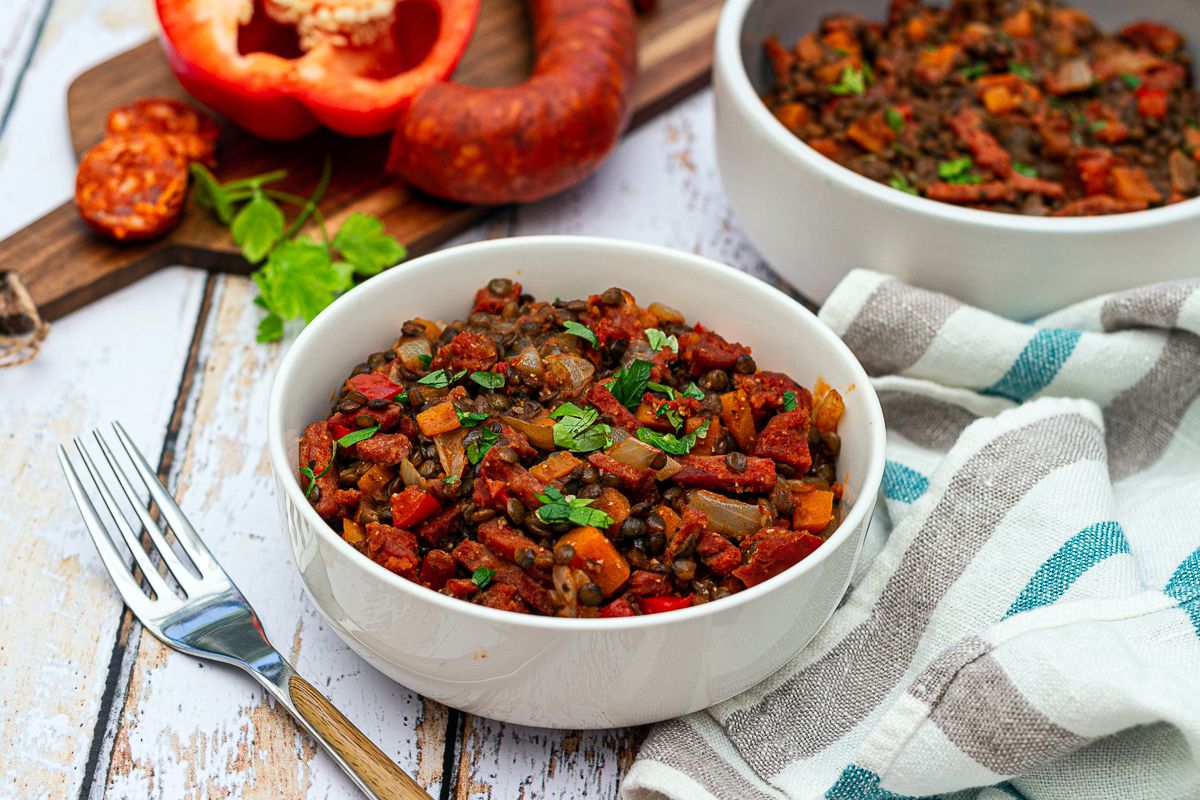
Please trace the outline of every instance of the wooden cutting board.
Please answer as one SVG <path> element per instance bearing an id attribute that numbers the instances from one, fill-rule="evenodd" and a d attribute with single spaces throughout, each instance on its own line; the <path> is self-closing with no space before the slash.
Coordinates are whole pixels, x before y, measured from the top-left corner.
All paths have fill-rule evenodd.
<path id="1" fill-rule="evenodd" d="M 160 240 L 123 246 L 90 235 L 70 200 L 0 244 L 0 269 L 16 271 L 45 319 L 53 320 L 159 269 L 177 264 L 225 272 L 248 272 L 250 268 L 231 241 L 227 231 L 205 210 L 189 208 L 181 225 Z M 266 142 L 225 123 L 219 146 L 219 179 L 230 180 L 281 168 L 288 170 L 290 176 L 276 187 L 306 196 L 316 184 L 326 156 L 332 159 L 333 179 L 321 207 L 334 227 L 354 209 L 379 216 L 389 232 L 407 245 L 411 257 L 427 252 L 495 210 L 438 201 L 402 186 L 383 173 L 388 138 L 348 139 L 321 132 L 294 143 Z M 708 83 L 714 33 L 721 6 L 720 0 L 661 0 L 657 9 L 639 18 L 639 70 L 633 126 L 642 122 Z M 68 119 L 76 157 L 102 139 L 108 111 L 137 98 L 154 96 L 187 97 L 169 70 L 156 41 L 149 41 L 78 76 L 68 91 Z M 477 30 L 454 79 L 476 87 L 521 83 L 532 65 L 531 33 L 524 0 L 485 0 Z"/>

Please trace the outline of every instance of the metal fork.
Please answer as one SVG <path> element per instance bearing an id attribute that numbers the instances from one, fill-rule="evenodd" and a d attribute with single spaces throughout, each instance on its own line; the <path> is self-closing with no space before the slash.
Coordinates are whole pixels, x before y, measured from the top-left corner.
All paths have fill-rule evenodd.
<path id="1" fill-rule="evenodd" d="M 314 737 L 366 795 L 374 800 L 431 800 L 430 796 L 379 749 L 306 680 L 270 644 L 253 609 L 201 539 L 119 423 L 113 423 L 115 433 L 136 474 L 198 575 L 184 565 L 165 538 L 165 531 L 144 504 L 105 439 L 96 431 L 93 435 L 120 488 L 134 510 L 152 545 L 148 553 L 80 439 L 74 440 L 75 449 L 153 597 L 144 592 L 111 538 L 111 533 L 89 495 L 64 446 L 58 446 L 58 456 L 72 492 L 101 558 L 124 600 L 146 629 L 167 645 L 185 653 L 237 666 L 252 675 Z M 150 558 L 154 550 L 187 599 L 181 599 Z"/>

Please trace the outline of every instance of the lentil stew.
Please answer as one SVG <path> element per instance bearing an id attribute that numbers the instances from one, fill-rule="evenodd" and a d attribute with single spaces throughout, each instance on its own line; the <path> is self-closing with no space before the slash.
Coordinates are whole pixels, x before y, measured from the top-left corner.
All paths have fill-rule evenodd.
<path id="1" fill-rule="evenodd" d="M 1190 57 L 1183 36 L 1166 25 L 1144 21 L 1130 23 L 1114 34 L 1101 32 L 1086 13 L 1056 0 L 955 0 L 943 8 L 915 0 L 891 0 L 884 23 L 851 14 L 832 15 L 789 48 L 774 37 L 764 43 L 774 86 L 763 98 L 779 122 L 821 154 L 869 178 L 912 195 L 985 210 L 1041 216 L 1084 216 L 1131 212 L 1191 199 L 1200 192 L 1200 98 L 1193 86 Z"/>
<path id="2" fill-rule="evenodd" d="M 840 446 L 837 429 L 845 408 L 840 394 L 820 381 L 811 392 L 783 373 L 760 370 L 747 346 L 731 342 L 658 302 L 641 307 L 630 293 L 615 287 L 581 300 L 536 301 L 512 280 L 499 277 L 477 292 L 468 317 L 448 323 L 418 318 L 404 322 L 391 349 L 372 354 L 343 382 L 328 416 L 305 427 L 299 446 L 300 484 L 316 511 L 357 551 L 400 576 L 452 597 L 507 611 L 566 617 L 617 617 L 668 611 L 714 601 L 768 580 L 814 552 L 838 526 L 842 491 L 834 470 Z"/>

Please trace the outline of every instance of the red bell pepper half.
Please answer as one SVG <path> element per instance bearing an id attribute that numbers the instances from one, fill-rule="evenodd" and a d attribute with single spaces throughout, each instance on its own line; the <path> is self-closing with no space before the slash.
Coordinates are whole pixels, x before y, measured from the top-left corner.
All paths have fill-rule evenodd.
<path id="1" fill-rule="evenodd" d="M 368 5 L 345 0 L 155 0 L 163 32 L 162 44 L 171 68 L 188 93 L 257 136 L 275 140 L 295 140 L 323 126 L 349 136 L 373 136 L 391 131 L 419 91 L 450 76 L 470 41 L 479 12 L 479 0 L 396 0 Z"/>
<path id="2" fill-rule="evenodd" d="M 441 508 L 440 503 L 431 495 L 414 486 L 409 486 L 399 493 L 392 495 L 390 502 L 392 513 L 392 526 L 399 528 L 408 529 L 439 512 Z"/>

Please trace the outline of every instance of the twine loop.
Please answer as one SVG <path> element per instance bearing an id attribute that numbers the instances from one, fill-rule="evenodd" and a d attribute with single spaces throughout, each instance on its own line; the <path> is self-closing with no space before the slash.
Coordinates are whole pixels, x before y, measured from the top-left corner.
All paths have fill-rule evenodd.
<path id="1" fill-rule="evenodd" d="M 37 356 L 50 328 L 49 324 L 43 321 L 27 290 L 17 274 L 12 271 L 0 270 L 0 368 L 18 366 L 30 362 Z"/>

